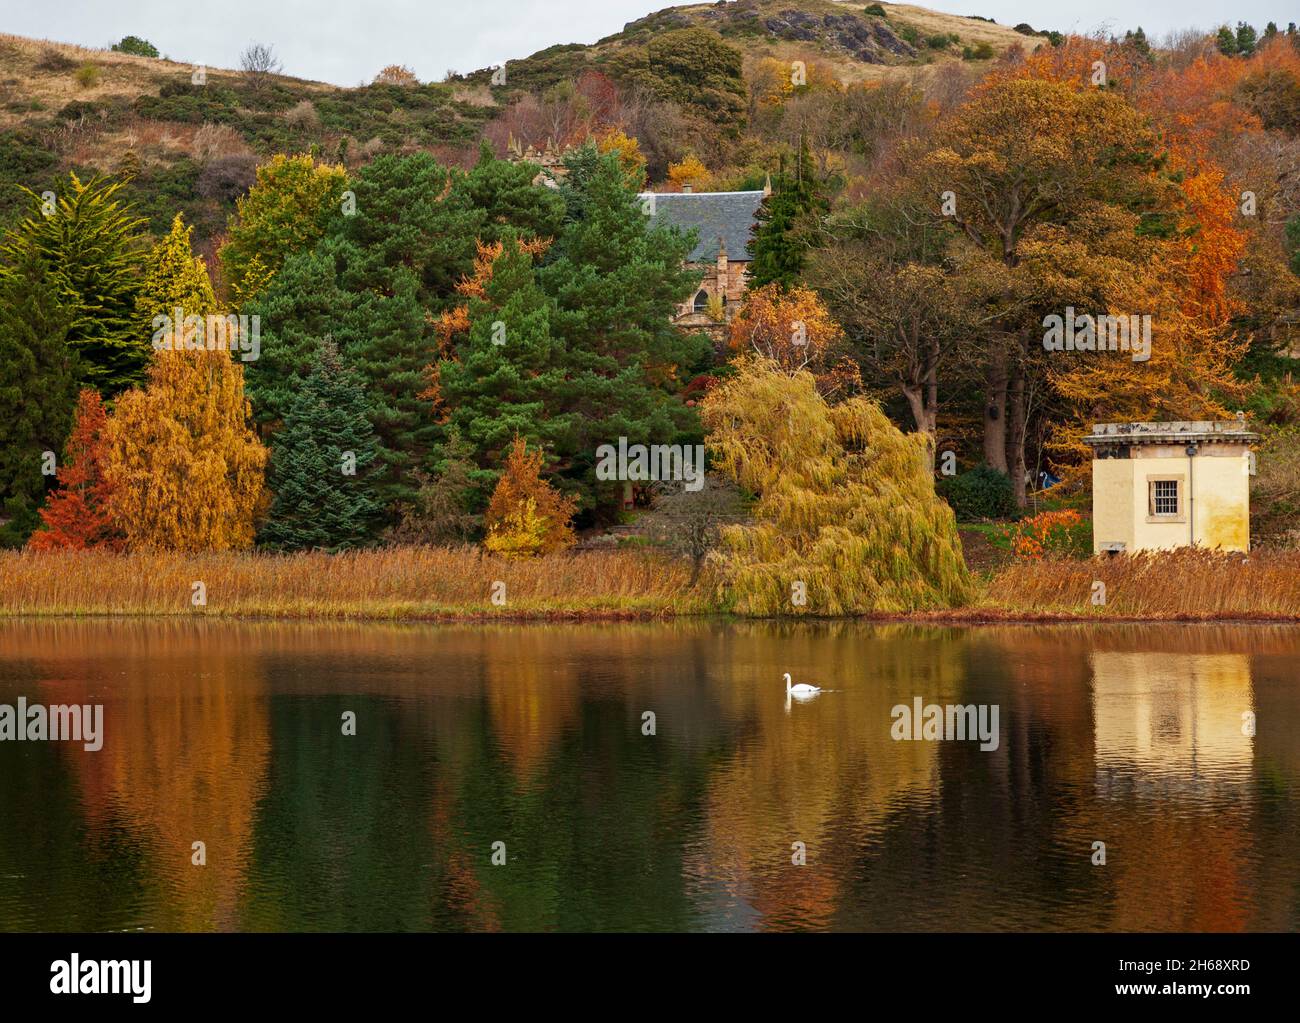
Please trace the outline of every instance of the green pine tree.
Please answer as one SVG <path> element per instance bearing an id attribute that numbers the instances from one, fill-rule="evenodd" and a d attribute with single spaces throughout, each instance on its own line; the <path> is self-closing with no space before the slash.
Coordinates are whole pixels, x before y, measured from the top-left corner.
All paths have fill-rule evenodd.
<path id="1" fill-rule="evenodd" d="M 473 451 L 480 469 L 470 476 L 478 488 L 478 507 L 485 505 L 498 476 L 498 470 L 515 435 L 523 437 L 531 447 L 568 449 L 581 430 L 574 411 L 566 406 L 565 394 L 581 382 L 568 380 L 566 344 L 551 330 L 552 304 L 536 281 L 531 257 L 509 238 L 495 264 L 483 298 L 469 302 L 470 332 L 454 359 L 440 363 L 441 393 L 451 409 L 450 427 Z"/>
<path id="2" fill-rule="evenodd" d="M 61 454 L 70 429 L 77 398 L 79 372 L 76 357 L 66 342 L 71 315 L 59 304 L 56 287 L 43 262 L 29 251 L 24 260 L 0 276 L 0 408 L 5 412 L 0 418 L 0 521 L 0 546 L 21 546 L 40 523 L 37 511 L 56 478 L 44 471 L 50 467 L 48 453 Z"/>
<path id="3" fill-rule="evenodd" d="M 797 282 L 803 270 L 808 243 L 798 234 L 809 218 L 825 212 L 828 207 L 820 186 L 808 142 L 803 138 L 794 169 L 789 173 L 781 172 L 773 186 L 773 193 L 764 203 L 759 213 L 754 231 L 753 260 L 750 267 L 751 278 L 749 286 L 752 290 L 774 282 L 787 289 Z"/>
<path id="4" fill-rule="evenodd" d="M 84 184 L 72 173 L 68 189 L 52 203 L 27 189 L 33 207 L 29 215 L 7 234 L 0 248 L 0 259 L 6 266 L 0 276 L 10 275 L 30 255 L 37 259 L 56 288 L 60 303 L 71 316 L 66 341 L 78 355 L 84 383 L 109 397 L 141 379 L 150 354 L 149 335 L 141 332 L 136 307 L 143 269 L 141 225 L 145 222 L 120 201 L 121 182 L 109 183 L 96 178 Z"/>
<path id="5" fill-rule="evenodd" d="M 289 257 L 274 278 L 243 311 L 261 317 L 262 356 L 247 367 L 248 392 L 258 421 L 269 434 L 286 418 L 289 403 L 309 371 L 317 338 L 329 333 L 364 382 L 384 465 L 379 496 L 394 520 L 398 505 L 415 499 L 414 470 L 429 471 L 442 431 L 424 394 L 429 388 L 428 366 L 436 360 L 437 340 L 433 329 L 439 312 L 463 300 L 454 287 L 473 270 L 477 238 L 489 239 L 516 229 L 527 238 L 559 231 L 563 204 L 553 191 L 530 184 L 535 171 L 484 157 L 469 175 L 443 167 L 431 155 L 420 153 L 404 157 L 382 156 L 366 166 L 352 184 L 356 197 L 355 214 L 335 218 L 313 250 Z"/>
<path id="6" fill-rule="evenodd" d="M 274 496 L 269 514 L 259 534 L 259 542 L 276 549 L 324 548 L 333 550 L 364 545 L 372 535 L 381 507 L 375 492 L 378 444 L 369 420 L 370 413 L 361 376 L 348 367 L 333 340 L 320 342 L 314 364 L 286 411 L 283 427 L 275 436 L 266 480 Z"/>
<path id="7" fill-rule="evenodd" d="M 665 228 L 650 228 L 636 195 L 615 154 L 601 156 L 587 146 L 567 160 L 569 172 L 560 191 L 566 205 L 566 224 L 538 269 L 527 254 L 508 244 L 496 263 L 484 299 L 469 303 L 471 332 L 454 359 L 440 364 L 442 395 L 452 410 L 451 422 L 476 451 L 480 468 L 493 475 L 515 433 L 547 451 L 566 491 L 578 491 L 586 508 L 613 508 L 622 489 L 620 484 L 598 482 L 594 475 L 597 447 L 626 436 L 631 444 L 672 443 L 698 437 L 698 422 L 675 392 L 686 375 L 706 362 L 711 350 L 706 338 L 682 333 L 670 322 L 676 304 L 696 287 L 699 277 L 683 267 L 690 241 Z"/>
<path id="8" fill-rule="evenodd" d="M 538 170 L 535 165 L 523 162 L 515 163 L 495 158 L 489 144 L 485 142 L 481 145 L 479 162 L 457 182 L 456 189 L 465 195 L 472 208 L 483 212 L 483 223 L 476 235 L 484 243 L 498 242 L 509 233 L 525 239 L 555 237 L 560 230 L 564 219 L 565 203 L 555 189 L 533 185 Z"/>

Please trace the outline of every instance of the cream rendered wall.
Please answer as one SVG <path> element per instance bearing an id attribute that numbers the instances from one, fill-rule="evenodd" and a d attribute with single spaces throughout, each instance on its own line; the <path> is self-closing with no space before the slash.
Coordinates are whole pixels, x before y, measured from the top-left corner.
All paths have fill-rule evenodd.
<path id="1" fill-rule="evenodd" d="M 1166 549 L 1188 545 L 1194 541 L 1202 547 L 1245 552 L 1249 546 L 1249 480 L 1245 445 L 1203 445 L 1198 454 L 1189 459 L 1184 449 L 1174 446 L 1153 445 L 1132 448 L 1132 458 L 1112 460 L 1130 469 L 1132 542 L 1127 550 Z M 1186 519 L 1186 507 L 1177 521 L 1149 522 L 1149 478 L 1155 476 L 1182 476 L 1184 494 L 1190 478 L 1192 525 Z"/>
<path id="2" fill-rule="evenodd" d="M 1134 537 L 1133 508 L 1133 464 L 1129 459 L 1094 459 L 1092 463 L 1094 553 L 1101 553 L 1103 542 L 1122 542 L 1126 550 L 1133 550 Z"/>
<path id="3" fill-rule="evenodd" d="M 1195 496 L 1194 507 L 1197 544 L 1211 549 L 1218 548 L 1228 551 L 1247 551 L 1249 547 L 1249 476 L 1246 448 L 1233 445 L 1213 445 L 1205 455 L 1196 458 Z"/>

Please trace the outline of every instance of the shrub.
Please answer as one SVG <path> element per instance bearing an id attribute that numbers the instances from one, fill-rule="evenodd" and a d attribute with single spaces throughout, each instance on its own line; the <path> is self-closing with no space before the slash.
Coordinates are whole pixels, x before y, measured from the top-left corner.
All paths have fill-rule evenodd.
<path id="1" fill-rule="evenodd" d="M 75 75 L 75 79 L 78 85 L 83 88 L 92 88 L 97 85 L 100 79 L 100 70 L 95 64 L 88 62 L 80 66 Z"/>
<path id="2" fill-rule="evenodd" d="M 436 477 L 417 469 L 413 474 L 418 487 L 413 503 L 399 505 L 399 524 L 388 531 L 386 538 L 389 542 L 400 545 L 436 545 L 468 542 L 481 530 L 483 516 L 471 512 L 474 489 L 472 474 L 475 468 L 471 458 L 472 450 L 454 434 L 448 443 L 443 461 Z"/>
<path id="3" fill-rule="evenodd" d="M 59 73 L 70 71 L 77 66 L 76 61 L 55 48 L 45 48 L 35 66 L 37 70 L 41 71 Z"/>
<path id="4" fill-rule="evenodd" d="M 159 58 L 159 51 L 149 42 L 139 37 L 132 35 L 128 35 L 119 42 L 111 46 L 111 50 L 124 53 L 151 58 Z"/>
<path id="5" fill-rule="evenodd" d="M 315 107 L 310 100 L 304 99 L 283 114 L 286 121 L 296 126 L 309 129 L 320 127 L 320 118 Z"/>
<path id="6" fill-rule="evenodd" d="M 865 8 L 864 13 L 869 16 L 884 18 L 888 17 L 887 13 L 879 3 L 873 3 Z"/>
<path id="7" fill-rule="evenodd" d="M 251 151 L 238 131 L 229 125 L 208 123 L 203 125 L 196 131 L 191 148 L 195 162 L 204 165 L 219 157 L 249 155 Z"/>
<path id="8" fill-rule="evenodd" d="M 205 165 L 198 178 L 197 191 L 202 198 L 212 200 L 224 207 L 232 206 L 256 181 L 257 157 L 250 155 L 219 156 Z"/>
<path id="9" fill-rule="evenodd" d="M 1004 474 L 986 465 L 982 465 L 958 476 L 943 478 L 936 489 L 948 502 L 959 521 L 973 521 L 1014 517 L 1018 511 L 1010 479 Z"/>
<path id="10" fill-rule="evenodd" d="M 379 72 L 375 77 L 372 84 L 384 84 L 402 86 L 415 86 L 419 84 L 419 80 L 412 70 L 402 65 L 393 64 L 386 67 Z"/>
<path id="11" fill-rule="evenodd" d="M 1043 512 L 1003 529 L 1003 535 L 1018 558 L 1040 560 L 1046 557 L 1089 557 L 1092 552 L 1091 524 L 1078 511 L 1068 509 Z"/>

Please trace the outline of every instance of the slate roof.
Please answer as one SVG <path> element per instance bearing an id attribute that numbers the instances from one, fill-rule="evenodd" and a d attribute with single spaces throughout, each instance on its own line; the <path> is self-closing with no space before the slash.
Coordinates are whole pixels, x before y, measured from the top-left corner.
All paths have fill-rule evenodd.
<path id="1" fill-rule="evenodd" d="M 757 212 L 764 198 L 764 191 L 737 192 L 661 193 L 643 193 L 641 199 L 653 196 L 652 224 L 678 227 L 681 231 L 697 230 L 697 243 L 687 258 L 689 262 L 714 262 L 719 252 L 719 236 L 724 240 L 729 260 L 752 260 L 751 234 Z"/>

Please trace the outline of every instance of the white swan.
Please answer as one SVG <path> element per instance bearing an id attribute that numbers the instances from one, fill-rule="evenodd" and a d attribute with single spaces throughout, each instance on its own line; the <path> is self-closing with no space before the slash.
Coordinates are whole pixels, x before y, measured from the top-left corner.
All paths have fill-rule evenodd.
<path id="1" fill-rule="evenodd" d="M 798 684 L 792 684 L 792 678 L 788 672 L 783 675 L 786 685 L 786 692 L 788 696 L 792 696 L 796 698 L 806 698 L 814 696 L 823 691 L 820 687 L 802 683 Z"/>

